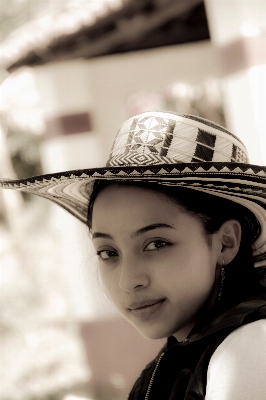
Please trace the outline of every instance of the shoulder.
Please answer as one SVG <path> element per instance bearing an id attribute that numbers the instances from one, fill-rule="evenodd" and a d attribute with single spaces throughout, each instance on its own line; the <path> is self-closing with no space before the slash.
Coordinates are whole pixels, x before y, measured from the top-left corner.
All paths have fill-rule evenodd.
<path id="1" fill-rule="evenodd" d="M 215 351 L 210 360 L 207 373 L 207 377 L 206 400 L 228 400 L 232 399 L 237 400 L 247 400 L 251 399 L 264 400 L 266 391 L 266 377 L 265 373 L 266 369 L 266 319 L 261 319 L 238 328 L 228 335 Z"/>

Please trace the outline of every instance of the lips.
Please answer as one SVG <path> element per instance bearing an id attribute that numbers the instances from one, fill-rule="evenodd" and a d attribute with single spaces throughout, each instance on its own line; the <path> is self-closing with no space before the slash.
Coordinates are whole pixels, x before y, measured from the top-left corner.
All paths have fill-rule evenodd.
<path id="1" fill-rule="evenodd" d="M 135 302 L 131 303 L 128 309 L 131 315 L 135 318 L 143 322 L 143 323 L 147 323 L 153 321 L 155 317 L 156 318 L 160 316 L 162 310 L 165 308 L 164 305 L 166 303 L 165 299 L 149 299 L 151 300 L 146 300 L 139 302 Z"/>
<path id="2" fill-rule="evenodd" d="M 164 301 L 165 299 L 161 298 L 163 299 L 155 299 L 145 300 L 138 302 L 134 302 L 129 305 L 128 309 L 131 310 L 136 310 L 151 306 L 155 305 Z"/>

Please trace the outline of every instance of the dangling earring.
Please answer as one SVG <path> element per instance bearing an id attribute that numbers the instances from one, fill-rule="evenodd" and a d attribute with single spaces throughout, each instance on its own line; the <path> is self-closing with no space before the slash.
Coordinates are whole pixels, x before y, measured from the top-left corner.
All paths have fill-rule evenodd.
<path id="1" fill-rule="evenodd" d="M 220 302 L 222 294 L 222 293 L 225 277 L 225 275 L 224 262 L 225 264 L 224 259 L 223 257 L 223 262 L 221 270 L 221 276 L 220 289 L 218 295 L 218 299 Z"/>

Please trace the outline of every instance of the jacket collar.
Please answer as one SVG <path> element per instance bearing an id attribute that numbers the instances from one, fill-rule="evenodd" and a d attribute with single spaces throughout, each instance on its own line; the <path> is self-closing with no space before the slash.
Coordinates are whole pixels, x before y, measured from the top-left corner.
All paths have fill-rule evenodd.
<path id="1" fill-rule="evenodd" d="M 188 336 L 187 341 L 179 342 L 172 336 L 168 338 L 167 347 L 168 348 L 175 344 L 182 345 L 188 345 L 189 343 L 198 341 L 211 336 L 216 335 L 219 331 L 219 336 L 223 331 L 228 333 L 247 323 L 266 318 L 266 293 L 257 295 L 239 304 L 217 316 L 219 312 L 218 307 L 214 307 L 208 311 L 208 312 L 201 321 L 196 324 Z"/>

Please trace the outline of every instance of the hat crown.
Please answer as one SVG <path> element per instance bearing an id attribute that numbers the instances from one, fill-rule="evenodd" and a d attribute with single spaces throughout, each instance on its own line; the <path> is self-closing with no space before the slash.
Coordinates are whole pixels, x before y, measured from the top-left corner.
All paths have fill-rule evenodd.
<path id="1" fill-rule="evenodd" d="M 224 128 L 212 122 L 202 118 L 189 115 L 157 111 L 159 112 L 146 112 L 135 116 L 127 120 L 121 127 L 116 136 L 110 155 L 107 166 L 141 166 L 163 164 L 187 163 L 194 162 L 226 162 L 249 163 L 247 151 L 243 143 L 234 135 Z"/>

